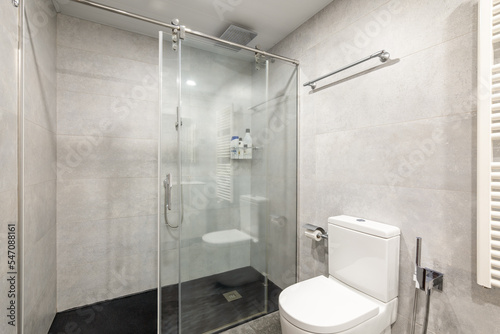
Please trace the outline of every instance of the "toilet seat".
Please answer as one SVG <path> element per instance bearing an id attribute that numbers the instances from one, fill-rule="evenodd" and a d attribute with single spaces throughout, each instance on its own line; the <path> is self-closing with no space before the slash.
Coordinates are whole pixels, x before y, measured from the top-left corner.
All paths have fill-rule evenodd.
<path id="1" fill-rule="evenodd" d="M 374 317 L 379 314 L 379 305 L 355 290 L 346 286 L 335 279 L 320 276 L 295 284 L 287 288 L 280 294 L 279 301 L 280 314 L 288 321 L 295 326 L 305 331 L 315 333 L 336 333 L 347 330 L 360 324 Z"/>

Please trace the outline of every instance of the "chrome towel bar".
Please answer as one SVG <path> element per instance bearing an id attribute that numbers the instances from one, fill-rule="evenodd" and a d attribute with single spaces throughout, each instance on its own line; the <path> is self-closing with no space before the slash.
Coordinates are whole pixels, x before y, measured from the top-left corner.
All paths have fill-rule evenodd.
<path id="1" fill-rule="evenodd" d="M 381 62 L 385 62 L 390 58 L 390 54 L 384 50 L 381 50 L 371 55 L 339 69 L 316 79 L 303 84 L 304 88 L 305 86 L 309 86 L 314 90 L 316 87 L 316 83 L 321 80 L 350 68 L 369 60 L 373 58 L 379 57 Z"/>

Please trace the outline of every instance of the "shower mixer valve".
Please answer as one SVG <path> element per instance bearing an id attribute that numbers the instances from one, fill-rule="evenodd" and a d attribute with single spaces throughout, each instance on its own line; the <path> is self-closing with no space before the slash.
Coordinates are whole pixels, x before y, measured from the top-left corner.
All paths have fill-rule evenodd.
<path id="1" fill-rule="evenodd" d="M 421 251 L 422 239 L 418 236 L 417 241 L 416 255 L 415 272 L 414 279 L 416 288 L 426 292 L 429 295 L 432 290 L 436 289 L 439 291 L 443 291 L 443 274 L 437 271 L 421 266 Z"/>
<path id="2" fill-rule="evenodd" d="M 439 272 L 432 270 L 428 268 L 418 267 L 416 277 L 416 287 L 430 295 L 431 290 L 435 288 L 439 291 L 443 291 L 443 274 Z"/>

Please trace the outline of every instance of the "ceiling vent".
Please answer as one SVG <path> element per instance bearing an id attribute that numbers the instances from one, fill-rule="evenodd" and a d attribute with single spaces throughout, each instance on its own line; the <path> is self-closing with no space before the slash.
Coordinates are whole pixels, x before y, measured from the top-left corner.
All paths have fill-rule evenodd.
<path id="1" fill-rule="evenodd" d="M 226 30 L 220 37 L 222 39 L 245 46 L 253 40 L 257 35 L 257 33 L 234 25 L 230 25 Z M 232 50 L 237 51 L 241 50 L 241 48 L 234 46 L 222 43 L 217 43 L 218 46 L 224 47 Z"/>

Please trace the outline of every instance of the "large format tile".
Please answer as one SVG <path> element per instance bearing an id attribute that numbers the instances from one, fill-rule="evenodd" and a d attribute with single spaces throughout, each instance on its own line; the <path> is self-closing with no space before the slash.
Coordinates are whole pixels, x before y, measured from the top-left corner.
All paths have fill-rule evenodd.
<path id="1" fill-rule="evenodd" d="M 158 40 L 154 38 L 147 36 L 129 32 L 108 26 L 66 15 L 58 15 L 57 26 L 58 31 L 57 40 L 58 45 L 85 50 L 122 58 L 126 58 L 138 61 L 156 65 L 158 64 Z"/>
<path id="2" fill-rule="evenodd" d="M 50 233 L 56 226 L 56 180 L 51 180 L 33 185 L 27 185 L 24 190 L 24 214 L 25 238 L 24 243 L 30 247 L 30 245 L 34 245 L 48 233 Z"/>
<path id="3" fill-rule="evenodd" d="M 157 202 L 157 182 L 156 178 L 108 178 L 106 179 L 83 179 L 58 181 L 57 194 L 58 211 L 57 215 L 58 223 L 63 224 L 93 220 L 138 216 L 151 215 L 156 214 Z"/>
<path id="4" fill-rule="evenodd" d="M 32 52 L 26 54 L 26 78 L 24 83 L 25 87 L 24 92 L 24 107 L 25 119 L 30 121 L 54 133 L 56 132 L 56 88 L 55 69 L 46 68 L 41 64 L 39 60 L 34 57 L 38 56 Z M 51 71 L 54 71 L 54 77 L 50 78 Z"/>
<path id="5" fill-rule="evenodd" d="M 56 314 L 56 273 L 52 271 L 52 276 L 46 284 L 43 292 L 30 310 L 26 304 L 25 309 L 25 316 L 24 333 L 31 334 L 47 333 Z"/>
<path id="6" fill-rule="evenodd" d="M 156 287 L 156 279 L 157 265 L 156 252 L 149 251 L 136 254 L 123 255 L 117 254 L 114 256 L 105 258 L 99 257 L 95 258 L 93 262 L 87 262 L 75 263 L 71 265 L 60 266 L 57 271 L 58 281 L 58 309 L 60 311 L 101 301 L 124 296 L 148 290 Z"/>
<path id="7" fill-rule="evenodd" d="M 62 179 L 99 178 L 122 177 L 157 177 L 157 145 L 156 140 L 97 137 L 72 136 L 58 135 L 58 176 Z"/>
<path id="8" fill-rule="evenodd" d="M 226 331 L 222 332 L 224 334 L 281 334 L 281 329 L 280 320 L 278 311 L 272 313 L 256 319 L 244 324 L 238 326 Z"/>
<path id="9" fill-rule="evenodd" d="M 72 266 L 78 263 L 93 262 L 97 260 L 106 260 L 118 256 L 127 256 L 137 254 L 144 252 L 151 253 L 155 252 L 157 248 L 157 222 L 156 215 L 144 216 L 91 221 L 60 223 L 57 228 L 58 250 L 58 255 L 57 260 L 59 269 L 65 266 Z"/>
<path id="10" fill-rule="evenodd" d="M 156 74 L 147 73 L 142 82 L 132 82 L 124 80 L 115 80 L 107 78 L 92 77 L 79 75 L 75 73 L 58 72 L 57 77 L 57 83 L 59 91 L 65 91 L 111 97 L 120 98 L 122 102 L 125 99 L 145 100 L 158 103 L 158 83 L 156 79 Z M 177 104 L 177 95 L 172 93 L 172 96 L 163 98 L 165 102 L 169 102 L 173 101 Z M 165 85 L 165 89 L 169 92 L 175 92 L 176 85 Z"/>
<path id="11" fill-rule="evenodd" d="M 305 135 L 300 137 L 299 148 L 299 175 L 300 179 L 308 180 L 315 179 L 316 175 L 316 136 L 307 136 Z"/>
<path id="12" fill-rule="evenodd" d="M 26 12 L 27 20 L 25 20 L 27 38 L 24 44 L 25 66 L 24 86 L 25 118 L 55 133 L 56 129 L 56 41 L 56 13 L 51 2 L 47 0 L 40 1 L 36 1 L 26 6 Z"/>
<path id="13" fill-rule="evenodd" d="M 37 55 L 38 61 L 44 71 L 52 77 L 56 76 L 55 75 L 56 49 L 56 36 L 57 32 L 56 27 L 56 18 L 57 14 L 51 0 L 39 0 L 28 3 L 25 7 L 25 14 L 26 33 L 29 37 L 25 36 L 25 46 L 32 48 Z"/>
<path id="14" fill-rule="evenodd" d="M 17 202 L 18 198 L 18 194 L 17 189 L 11 189 L 11 190 L 0 192 L 0 211 L 2 214 L 0 220 L 0 225 L 3 230 L 0 231 L 0 235 L 7 235 L 7 224 L 13 224 L 17 223 L 18 207 Z"/>
<path id="15" fill-rule="evenodd" d="M 31 185 L 50 180 L 56 180 L 56 170 L 55 166 L 57 157 L 56 148 L 56 138 L 55 134 L 36 124 L 29 121 L 25 122 L 25 161 L 25 181 L 26 185 Z"/>
<path id="16" fill-rule="evenodd" d="M 414 248 L 415 237 L 422 236 L 425 245 L 422 256 L 431 259 L 433 254 L 440 254 L 439 261 L 463 270 L 470 270 L 472 265 L 471 248 L 472 241 L 471 230 L 471 224 L 475 217 L 475 213 L 470 209 L 474 202 L 474 198 L 470 192 L 463 192 L 429 189 L 397 187 L 393 192 L 389 186 L 383 185 L 355 184 L 337 184 L 330 182 L 318 182 L 317 189 L 318 193 L 323 194 L 317 202 L 319 223 L 327 221 L 328 217 L 343 214 L 369 219 L 400 227 L 405 241 L 410 249 Z M 408 263 L 412 263 L 413 254 L 404 260 Z M 455 253 L 461 253 L 462 249 L 466 250 L 462 256 L 456 258 Z M 447 245 L 447 251 L 442 253 L 442 244 Z"/>
<path id="17" fill-rule="evenodd" d="M 17 24 L 17 9 L 9 3 L 6 3 L 0 7 L 0 20 L 2 23 L 1 27 L 0 42 L 2 50 L 0 54 L 0 63 L 3 64 L 1 71 L 0 82 L 0 101 L 2 101 L 0 108 L 0 112 L 7 112 L 17 115 L 17 86 L 15 83 L 17 80 Z"/>
<path id="18" fill-rule="evenodd" d="M 142 62 L 112 56 L 74 48 L 58 45 L 58 58 L 57 69 L 58 73 L 70 73 L 86 77 L 99 78 L 107 80 L 122 80 L 134 83 L 139 86 L 143 85 L 143 81 L 156 74 L 155 78 L 158 80 L 157 65 L 149 64 Z"/>
<path id="19" fill-rule="evenodd" d="M 438 2 L 427 0 L 417 2 L 410 0 L 392 0 L 379 7 L 372 12 L 362 17 L 335 34 L 323 34 L 323 40 L 317 45 L 323 50 L 320 54 L 327 55 L 335 51 L 338 57 L 325 57 L 319 65 L 330 67 L 331 70 L 355 61 L 382 49 L 388 50 L 394 58 L 400 58 L 470 33 L 475 30 L 475 1 L 450 1 Z M 321 24 L 326 27 L 325 22 Z M 474 46 L 471 42 L 470 47 Z"/>
<path id="20" fill-rule="evenodd" d="M 468 191 L 472 191 L 474 179 L 470 176 L 473 171 L 474 152 L 471 144 L 474 136 L 473 126 L 476 118 L 469 114 L 453 116 L 428 119 L 413 122 L 322 134 L 316 137 L 316 170 L 318 180 L 325 180 L 340 183 L 358 183 L 426 188 Z"/>
<path id="21" fill-rule="evenodd" d="M 18 149 L 17 140 L 17 118 L 14 113 L 3 111 L 5 110 L 0 109 L 0 161 L 2 161 L 2 172 L 0 180 L 0 192 L 18 188 L 17 187 L 17 171 L 18 167 L 17 154 Z"/>
<path id="22" fill-rule="evenodd" d="M 60 90 L 58 94 L 58 135 L 82 135 L 87 137 L 91 140 L 95 141 L 104 136 L 109 137 L 136 138 L 144 138 L 153 139 L 157 137 L 157 103 L 149 101 L 130 99 L 91 94 L 86 94 L 75 92 L 62 91 Z"/>
<path id="23" fill-rule="evenodd" d="M 262 334 L 281 334 L 281 329 L 279 311 L 277 311 L 262 317 L 249 322 L 249 325 L 254 328 L 257 333 Z"/>
<path id="24" fill-rule="evenodd" d="M 23 287 L 24 305 L 27 314 L 34 312 L 36 313 L 47 312 L 47 318 L 51 312 L 53 317 L 55 313 L 55 296 L 56 274 L 56 229 L 54 227 L 46 233 L 44 237 L 34 244 L 29 245 L 24 252 L 24 283 Z M 33 326 L 36 326 L 39 321 L 45 322 L 45 320 L 34 317 L 28 320 L 34 322 Z M 44 296 L 52 290 L 52 295 Z M 41 303 L 45 305 L 40 309 Z M 44 302 L 40 301 L 44 298 Z"/>
<path id="25" fill-rule="evenodd" d="M 389 0 L 363 1 L 365 0 L 338 0 L 332 2 L 318 13 L 307 21 L 288 36 L 272 48 L 271 52 L 291 57 L 296 59 L 300 59 L 314 46 L 324 41 L 326 37 L 330 36 L 344 29 L 361 18 L 381 9 L 380 7 L 390 2 Z M 323 22 L 328 22 L 327 26 Z"/>

